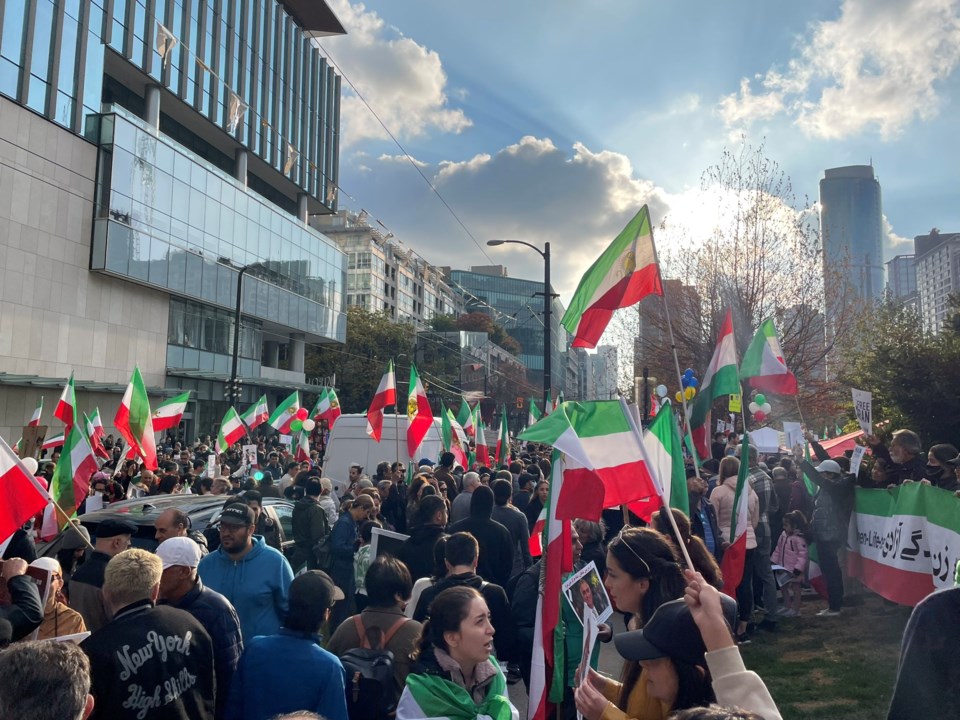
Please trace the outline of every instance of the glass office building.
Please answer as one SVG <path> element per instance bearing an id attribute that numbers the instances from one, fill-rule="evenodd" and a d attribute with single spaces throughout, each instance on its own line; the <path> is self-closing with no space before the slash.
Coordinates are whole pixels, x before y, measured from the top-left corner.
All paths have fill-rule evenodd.
<path id="1" fill-rule="evenodd" d="M 62 148 L 72 147 L 71 159 L 84 158 L 87 167 L 70 168 L 94 179 L 89 220 L 70 228 L 70 240 L 89 247 L 89 272 L 124 283 L 124 298 L 140 286 L 149 303 L 167 297 L 164 384 L 168 390 L 188 388 L 195 390 L 194 429 L 210 429 L 226 411 L 235 330 L 233 317 L 242 267 L 239 375 L 245 386 L 240 406 L 265 392 L 276 399 L 294 389 L 310 390 L 303 366 L 305 345 L 345 341 L 346 262 L 337 245 L 307 222 L 309 216 L 336 212 L 339 142 L 340 81 L 313 38 L 344 33 L 327 3 L 287 0 L 0 0 L 0 94 L 33 114 L 24 119 L 50 139 L 34 162 L 49 164 L 54 175 Z M 72 324 L 86 320 L 82 300 Z M 0 376 L 6 370 L 0 349 Z M 0 212 L 0 238 L 5 219 Z"/>

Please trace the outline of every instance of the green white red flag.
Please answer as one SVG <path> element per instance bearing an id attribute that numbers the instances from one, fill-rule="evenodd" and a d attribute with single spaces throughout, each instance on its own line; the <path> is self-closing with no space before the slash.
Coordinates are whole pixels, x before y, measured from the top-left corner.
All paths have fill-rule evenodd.
<path id="1" fill-rule="evenodd" d="M 475 453 L 477 462 L 482 466 L 489 467 L 490 462 L 489 451 L 485 438 L 485 434 L 481 418 L 479 412 L 479 403 L 475 417 L 475 426 L 476 430 L 475 445 Z"/>
<path id="2" fill-rule="evenodd" d="M 99 408 L 95 407 L 89 417 L 94 431 L 94 435 L 98 438 L 104 437 L 105 433 L 100 415 Z"/>
<path id="3" fill-rule="evenodd" d="M 564 491 L 555 498 L 557 516 L 566 519 L 580 518 L 597 521 L 603 509 L 630 503 L 661 495 L 656 478 L 652 474 L 645 450 L 626 405 L 617 400 L 582 402 L 564 402 L 554 412 L 520 434 L 520 440 L 549 444 L 565 455 Z"/>
<path id="4" fill-rule="evenodd" d="M 544 409 L 541 417 L 545 417 L 551 414 L 551 413 L 555 407 L 555 403 L 551 400 L 551 392 L 552 391 L 548 390 L 545 397 L 544 404 Z"/>
<path id="5" fill-rule="evenodd" d="M 441 405 L 441 432 L 443 445 L 445 449 L 453 454 L 457 463 L 464 468 L 468 468 L 467 447 L 467 440 L 466 435 L 449 408 Z"/>
<path id="6" fill-rule="evenodd" d="M 302 429 L 298 434 L 294 455 L 294 459 L 298 462 L 308 462 L 310 459 L 310 433 Z"/>
<path id="7" fill-rule="evenodd" d="M 289 435 L 291 432 L 291 423 L 296 419 L 296 415 L 300 408 L 300 402 L 298 390 L 289 395 L 282 403 L 278 405 L 268 419 L 268 424 L 275 429 L 282 435 Z"/>
<path id="8" fill-rule="evenodd" d="M 562 325 L 574 336 L 573 347 L 595 348 L 616 309 L 630 307 L 649 295 L 663 295 L 662 284 L 654 244 L 648 208 L 645 204 L 584 275 L 561 321 Z"/>
<path id="9" fill-rule="evenodd" d="M 240 416 L 242 420 L 251 430 L 268 421 L 270 416 L 266 395 L 261 395 L 257 402 L 252 405 Z"/>
<path id="10" fill-rule="evenodd" d="M 51 497 L 68 518 L 73 515 L 87 496 L 91 477 L 98 469 L 93 450 L 84 433 L 78 424 L 74 424 L 67 433 L 65 442 L 51 482 Z"/>
<path id="11" fill-rule="evenodd" d="M 675 416 L 670 405 L 666 403 L 644 434 L 643 444 L 653 473 L 656 475 L 663 490 L 662 502 L 669 507 L 681 510 L 689 516 L 689 499 L 686 482 L 686 473 L 682 449 L 682 443 Z M 655 495 L 646 499 L 631 503 L 628 508 L 646 522 L 650 521 L 652 514 L 660 509 L 661 498 Z"/>
<path id="12" fill-rule="evenodd" d="M 396 385 L 393 361 L 390 359 L 387 370 L 382 377 L 380 383 L 367 412 L 367 435 L 373 438 L 376 442 L 380 442 L 384 415 L 384 408 L 391 405 L 396 406 Z"/>
<path id="13" fill-rule="evenodd" d="M 65 441 L 65 434 L 61 432 L 54 435 L 46 437 L 44 441 L 41 445 L 41 449 L 50 449 L 62 446 Z"/>
<path id="14" fill-rule="evenodd" d="M 76 400 L 74 382 L 74 376 L 72 372 L 70 377 L 64 388 L 54 411 L 54 416 L 62 421 L 66 427 L 65 433 L 69 431 L 70 427 L 76 422 Z"/>
<path id="15" fill-rule="evenodd" d="M 84 413 L 83 416 L 86 435 L 95 454 L 100 457 L 106 459 L 110 459 L 110 454 L 103 445 L 91 418 Z"/>
<path id="16" fill-rule="evenodd" d="M 0 437 L 0 543 L 8 538 L 31 518 L 44 510 L 50 499 L 48 494 L 6 442 Z"/>
<path id="17" fill-rule="evenodd" d="M 495 453 L 496 462 L 498 466 L 505 465 L 509 460 L 509 434 L 507 420 L 507 413 L 504 405 L 501 409 L 499 430 Z"/>
<path id="18" fill-rule="evenodd" d="M 475 429 L 473 421 L 474 414 L 472 409 L 466 399 L 462 397 L 460 407 L 457 416 L 457 421 L 465 432 L 468 438 L 475 437 Z"/>
<path id="19" fill-rule="evenodd" d="M 339 401 L 334 388 L 330 387 L 326 389 L 322 401 L 320 411 L 320 420 L 327 420 L 328 429 L 333 429 L 335 423 L 341 414 L 341 409 Z"/>
<path id="20" fill-rule="evenodd" d="M 723 396 L 740 393 L 740 384 L 737 363 L 736 345 L 731 313 L 728 309 L 720 329 L 716 349 L 701 382 L 701 388 L 694 401 L 690 417 L 691 434 L 700 457 L 710 457 L 707 439 L 712 407 L 715 400 Z"/>
<path id="21" fill-rule="evenodd" d="M 158 405 L 153 414 L 153 428 L 155 432 L 159 432 L 178 427 L 185 410 L 190 397 L 191 391 L 186 392 L 164 401 Z"/>
<path id="22" fill-rule="evenodd" d="M 722 591 L 733 597 L 743 577 L 746 553 L 747 527 L 749 522 L 749 495 L 750 489 L 748 481 L 749 462 L 741 461 L 734 498 L 728 548 L 724 551 L 721 567 L 724 584 Z M 741 443 L 741 458 L 749 457 L 749 434 L 745 432 Z"/>
<path id="23" fill-rule="evenodd" d="M 221 423 L 215 446 L 217 453 L 224 453 L 234 444 L 244 437 L 246 433 L 246 429 L 242 420 L 234 408 L 230 407 L 227 411 Z"/>
<path id="24" fill-rule="evenodd" d="M 153 471 L 158 469 L 156 446 L 150 406 L 145 386 L 139 368 L 136 366 L 125 392 L 115 418 L 115 428 L 123 436 L 131 450 L 141 457 L 146 469 Z"/>
<path id="25" fill-rule="evenodd" d="M 408 400 L 406 406 L 408 420 L 407 431 L 407 437 L 408 457 L 415 458 L 421 444 L 433 422 L 433 417 L 429 402 L 415 365 L 411 362 L 410 371 L 410 377 L 408 387 Z"/>
<path id="26" fill-rule="evenodd" d="M 776 328 L 772 319 L 768 318 L 762 322 L 756 334 L 744 354 L 740 367 L 740 378 L 748 382 L 750 386 L 760 391 L 786 395 L 797 395 L 798 389 L 796 377 L 787 367 L 777 335 Z"/>
<path id="27" fill-rule="evenodd" d="M 543 413 L 538 408 L 535 398 L 531 396 L 529 400 L 529 409 L 528 414 L 527 427 L 531 427 L 543 417 Z"/>
<path id="28" fill-rule="evenodd" d="M 35 427 L 40 425 L 41 418 L 43 406 L 43 397 L 41 396 L 35 409 L 27 425 Z"/>

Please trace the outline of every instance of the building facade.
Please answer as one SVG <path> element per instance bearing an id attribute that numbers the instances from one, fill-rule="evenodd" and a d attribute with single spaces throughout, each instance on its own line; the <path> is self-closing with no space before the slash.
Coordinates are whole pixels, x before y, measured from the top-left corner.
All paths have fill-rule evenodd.
<path id="1" fill-rule="evenodd" d="M 0 3 L 0 254 L 4 275 L 0 321 L 0 435 L 15 439 L 41 394 L 51 409 L 64 381 L 73 372 L 82 409 L 98 406 L 109 424 L 134 366 L 139 365 L 153 397 L 193 389 L 187 432 L 212 432 L 230 403 L 225 392 L 231 377 L 237 297 L 241 307 L 238 377 L 244 385 L 239 407 L 266 393 L 275 399 L 295 388 L 310 389 L 303 372 L 304 344 L 344 341 L 345 258 L 333 242 L 306 224 L 308 215 L 336 210 L 340 81 L 310 38 L 344 31 L 326 5 L 270 0 L 73 0 Z"/>
<path id="2" fill-rule="evenodd" d="M 422 328 L 436 315 L 460 315 L 463 311 L 463 298 L 446 283 L 440 270 L 427 262 L 413 251 L 394 240 L 392 234 L 382 232 L 368 223 L 364 213 L 356 214 L 343 210 L 333 215 L 311 217 L 311 224 L 335 241 L 346 257 L 347 263 L 345 296 L 347 306 L 358 306 L 372 312 L 385 312 L 399 322 L 408 322 Z"/>
<path id="3" fill-rule="evenodd" d="M 960 292 L 960 233 L 938 233 L 934 238 L 940 242 L 928 242 L 930 236 L 919 236 L 925 240 L 916 246 L 925 252 L 916 254 L 915 269 L 923 331 L 937 335 L 943 328 L 946 320 L 951 311 L 950 302 L 950 295 Z"/>
<path id="4" fill-rule="evenodd" d="M 842 269 L 858 298 L 870 302 L 880 298 L 884 290 L 883 243 L 881 189 L 871 165 L 827 169 L 819 184 L 820 200 L 820 226 L 823 245 L 823 260 L 825 268 Z"/>

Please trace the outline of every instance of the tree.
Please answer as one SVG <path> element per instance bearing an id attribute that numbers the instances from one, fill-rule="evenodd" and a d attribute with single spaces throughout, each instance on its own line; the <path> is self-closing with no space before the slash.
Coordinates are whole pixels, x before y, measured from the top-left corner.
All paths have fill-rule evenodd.
<path id="1" fill-rule="evenodd" d="M 490 316 L 481 312 L 472 312 L 461 316 L 457 320 L 457 329 L 464 331 L 481 332 L 486 332 L 493 342 L 514 355 L 519 355 L 522 351 L 520 344 L 505 331 L 500 325 L 496 324 Z"/>

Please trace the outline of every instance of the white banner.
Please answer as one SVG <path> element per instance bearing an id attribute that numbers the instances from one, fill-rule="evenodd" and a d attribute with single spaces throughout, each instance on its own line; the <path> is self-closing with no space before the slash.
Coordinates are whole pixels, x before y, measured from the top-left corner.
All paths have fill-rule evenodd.
<path id="1" fill-rule="evenodd" d="M 850 460 L 850 473 L 855 476 L 858 475 L 864 456 L 866 452 L 866 447 L 861 445 L 856 445 L 853 450 Z"/>
<path id="2" fill-rule="evenodd" d="M 853 403 L 856 415 L 863 432 L 867 435 L 872 435 L 872 393 L 856 389 L 852 389 L 852 395 Z"/>

